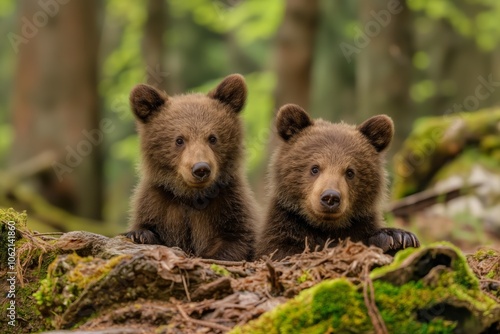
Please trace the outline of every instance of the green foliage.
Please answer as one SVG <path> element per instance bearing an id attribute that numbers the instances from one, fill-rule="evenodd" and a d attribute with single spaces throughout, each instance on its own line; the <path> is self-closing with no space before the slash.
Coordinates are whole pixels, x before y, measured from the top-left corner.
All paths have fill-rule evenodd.
<path id="1" fill-rule="evenodd" d="M 430 63 L 430 58 L 428 53 L 421 51 L 418 52 L 417 51 L 413 57 L 413 65 L 417 68 L 423 70 L 428 68 Z"/>
<path id="2" fill-rule="evenodd" d="M 277 79 L 274 72 L 263 72 L 246 75 L 249 92 L 247 104 L 243 116 L 246 128 L 246 137 L 245 137 L 247 153 L 247 167 L 250 173 L 254 172 L 265 160 L 267 152 L 267 147 L 271 133 L 272 125 L 272 112 L 275 103 L 273 94 L 276 85 Z"/>
<path id="3" fill-rule="evenodd" d="M 139 162 L 140 152 L 140 148 L 138 135 L 134 133 L 129 136 L 112 144 L 111 153 L 112 158 L 118 161 L 128 162 L 134 165 Z"/>
<path id="4" fill-rule="evenodd" d="M 416 83 L 412 85 L 410 91 L 410 95 L 414 101 L 418 102 L 422 102 L 434 96 L 436 92 L 436 86 L 434 81 L 430 80 L 423 80 L 421 81 Z M 419 60 L 414 61 L 419 63 Z"/>
<path id="5" fill-rule="evenodd" d="M 231 32 L 235 34 L 236 40 L 244 45 L 247 45 L 259 39 L 269 39 L 273 37 L 282 19 L 284 12 L 284 0 L 264 1 L 259 0 L 235 1 L 231 1 L 225 2 L 221 0 L 195 0 L 191 1 L 177 0 L 171 0 L 170 2 L 173 14 L 179 16 L 189 12 L 193 17 L 195 22 L 200 25 L 219 33 L 224 33 Z"/>
<path id="6" fill-rule="evenodd" d="M 15 2 L 15 1 L 4 0 L 0 2 L 0 17 L 6 17 L 10 15 L 10 14 L 14 12 Z"/>
<path id="7" fill-rule="evenodd" d="M 7 152 L 10 147 L 12 143 L 13 134 L 12 127 L 10 124 L 0 124 L 0 134 L 1 132 L 0 141 L 0 160 L 3 152 Z"/>
<path id="8" fill-rule="evenodd" d="M 408 6 L 413 10 L 423 12 L 429 17 L 433 19 L 443 19 L 449 22 L 453 26 L 456 31 L 464 36 L 474 38 L 479 47 L 486 51 L 490 51 L 499 45 L 500 37 L 500 27 L 497 20 L 500 16 L 500 2 L 496 0 L 463 0 L 459 1 L 449 0 L 407 0 Z"/>
<path id="9" fill-rule="evenodd" d="M 132 116 L 128 107 L 128 93 L 131 89 L 133 85 L 143 81 L 146 74 L 146 67 L 142 59 L 140 43 L 143 33 L 143 27 L 146 17 L 146 11 L 143 3 L 135 2 L 125 2 L 117 0 L 108 0 L 106 8 L 106 21 L 113 25 L 115 29 L 121 29 L 122 32 L 118 41 L 113 41 L 118 44 L 110 53 L 105 60 L 102 70 L 103 76 L 99 86 L 100 92 L 104 99 L 106 109 L 118 115 L 121 120 L 131 120 Z"/>
<path id="10" fill-rule="evenodd" d="M 11 101 L 13 86 L 12 84 L 14 75 L 16 54 L 7 39 L 6 35 L 12 32 L 17 33 L 16 18 L 15 11 L 16 1 L 10 0 L 2 0 L 0 3 L 0 35 L 3 36 L 3 46 L 0 50 L 0 73 L 2 73 L 0 80 L 0 166 L 7 166 L 7 156 L 13 141 L 13 137 L 12 126 L 9 121 L 11 113 L 9 109 Z"/>

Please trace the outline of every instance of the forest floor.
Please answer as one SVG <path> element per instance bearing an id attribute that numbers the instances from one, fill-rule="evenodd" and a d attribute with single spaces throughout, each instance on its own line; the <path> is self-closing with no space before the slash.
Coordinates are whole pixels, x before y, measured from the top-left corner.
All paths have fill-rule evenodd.
<path id="1" fill-rule="evenodd" d="M 478 328 L 487 328 L 492 333 L 500 327 L 500 252 L 493 249 L 484 249 L 463 257 L 459 250 L 445 244 L 407 252 L 396 260 L 379 249 L 348 241 L 322 251 L 306 250 L 302 253 L 277 261 L 268 258 L 253 262 L 231 262 L 188 257 L 180 250 L 154 245 L 137 245 L 122 237 L 109 238 L 88 232 L 70 232 L 56 237 L 31 231 L 25 227 L 26 217 L 12 211 L 0 212 L 2 236 L 6 235 L 6 221 L 17 221 L 17 325 L 13 332 L 4 319 L 0 319 L 0 332 L 26 333 L 52 330 L 56 333 L 77 328 L 79 333 L 247 333 L 255 319 L 255 333 L 270 333 L 266 326 L 280 326 L 283 321 L 324 332 L 336 321 L 329 318 L 324 328 L 319 318 L 313 318 L 322 312 L 313 311 L 307 293 L 327 282 L 343 282 L 348 285 L 335 288 L 322 303 L 348 303 L 340 309 L 347 314 L 346 326 L 353 326 L 349 321 L 358 321 L 360 331 L 387 333 L 401 324 L 397 317 L 413 318 L 403 314 L 401 310 L 414 314 L 425 314 L 431 302 L 446 306 L 454 312 L 458 308 L 477 323 Z M 449 325 L 445 312 L 424 322 L 407 326 L 434 326 Z M 289 306 L 291 301 L 301 304 L 298 309 L 306 315 L 294 315 Z M 408 288 L 414 301 L 393 295 Z M 8 290 L 7 281 L 1 280 L 0 286 L 3 292 Z M 356 308 L 349 309 L 351 301 L 360 302 Z M 1 298 L 2 305 L 8 302 L 4 294 Z M 281 308 L 285 314 L 272 313 Z M 374 270 L 386 270 L 374 276 Z M 384 291 L 387 287 L 389 281 L 388 299 Z M 2 253 L 2 264 L 7 262 Z M 330 308 L 321 304 L 321 310 Z"/>
<path id="2" fill-rule="evenodd" d="M 371 249 L 363 245 L 350 242 L 346 242 L 337 247 L 319 252 L 307 252 L 289 257 L 282 261 L 231 262 L 195 259 L 185 259 L 184 261 L 195 261 L 208 272 L 200 272 L 201 276 L 210 271 L 219 272 L 224 277 L 202 285 L 192 294 L 186 288 L 184 300 L 171 299 L 167 302 L 142 302 L 140 311 L 136 310 L 138 328 L 144 328 L 144 319 L 151 319 L 154 327 L 156 322 L 150 318 L 161 314 L 168 317 L 168 328 L 171 333 L 183 333 L 226 332 L 238 325 L 242 325 L 294 297 L 300 292 L 328 279 L 344 277 L 357 286 L 368 279 L 367 273 L 371 268 L 391 263 L 391 257 L 383 254 L 378 250 Z M 129 305 L 124 308 L 115 310 L 80 327 L 80 330 L 105 328 L 115 324 L 118 318 L 129 318 L 127 326 L 131 324 L 130 317 L 125 314 L 134 312 L 134 307 Z"/>

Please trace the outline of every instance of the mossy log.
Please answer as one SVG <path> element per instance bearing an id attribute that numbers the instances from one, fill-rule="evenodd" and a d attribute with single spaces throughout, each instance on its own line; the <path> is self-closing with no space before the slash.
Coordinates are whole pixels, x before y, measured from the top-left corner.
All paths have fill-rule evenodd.
<path id="1" fill-rule="evenodd" d="M 433 245 L 416 250 L 412 249 L 398 253 L 393 264 L 380 268 L 374 269 L 370 275 L 373 288 L 373 304 L 366 302 L 366 292 L 344 279 L 329 280 L 318 284 L 312 288 L 302 292 L 294 299 L 261 316 L 260 318 L 230 332 L 233 333 L 271 334 L 276 333 L 414 333 L 494 333 L 499 329 L 500 315 L 500 304 L 481 292 L 477 278 L 473 275 L 464 256 L 451 244 L 444 243 Z M 379 329 L 370 315 L 370 311 L 379 313 Z"/>
<path id="2" fill-rule="evenodd" d="M 474 112 L 465 112 L 435 117 L 425 117 L 420 119 L 415 123 L 413 131 L 404 143 L 402 149 L 394 156 L 394 177 L 392 193 L 394 198 L 398 199 L 424 190 L 429 186 L 438 172 L 446 165 L 459 156 L 465 155 L 470 163 L 482 163 L 487 166 L 500 170 L 500 109 L 493 108 Z"/>
<path id="3" fill-rule="evenodd" d="M 0 332 L 26 333 L 47 330 L 57 333 L 74 330 L 78 333 L 130 333 L 145 332 L 168 333 L 279 333 L 353 333 L 431 333 L 495 333 L 500 322 L 500 307 L 498 296 L 500 254 L 488 250 L 469 258 L 476 274 L 471 271 L 464 256 L 451 244 L 436 244 L 416 250 L 411 249 L 398 253 L 395 260 L 378 249 L 347 241 L 336 247 L 317 251 L 308 250 L 280 261 L 265 259 L 253 262 L 231 262 L 187 257 L 182 251 L 161 246 L 135 244 L 123 237 L 110 238 L 87 232 L 64 233 L 60 238 L 32 232 L 26 226 L 26 215 L 10 210 L 0 210 L 2 239 L 6 234 L 10 222 L 15 222 L 18 294 L 16 298 L 17 314 L 13 328 L 4 321 L 0 322 Z M 2 271 L 7 260 L 2 256 Z M 3 295 L 2 305 L 9 300 Z"/>

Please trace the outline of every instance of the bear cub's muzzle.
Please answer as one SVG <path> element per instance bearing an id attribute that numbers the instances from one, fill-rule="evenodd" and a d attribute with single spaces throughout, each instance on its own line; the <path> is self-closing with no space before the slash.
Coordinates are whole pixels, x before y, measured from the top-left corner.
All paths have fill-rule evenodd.
<path id="1" fill-rule="evenodd" d="M 205 162 L 198 162 L 193 165 L 192 170 L 192 174 L 198 181 L 202 182 L 206 180 L 210 175 L 211 174 L 211 170 L 209 164 Z"/>
<path id="2" fill-rule="evenodd" d="M 328 189 L 321 194 L 320 201 L 321 205 L 329 211 L 333 212 L 334 211 L 338 208 L 341 202 L 341 195 L 338 191 L 330 189 Z"/>

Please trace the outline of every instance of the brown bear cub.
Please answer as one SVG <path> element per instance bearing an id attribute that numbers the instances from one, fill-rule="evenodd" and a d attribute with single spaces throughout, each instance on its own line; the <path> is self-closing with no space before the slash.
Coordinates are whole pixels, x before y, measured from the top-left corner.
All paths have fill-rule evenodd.
<path id="1" fill-rule="evenodd" d="M 394 132 L 393 122 L 388 116 L 382 115 L 375 116 L 356 127 L 342 123 L 334 124 L 320 119 L 314 120 L 299 106 L 290 104 L 284 106 L 279 110 L 276 120 L 277 131 L 281 139 L 278 147 L 272 158 L 270 166 L 270 201 L 264 228 L 258 242 L 257 251 L 258 256 L 268 255 L 274 252 L 273 259 L 281 259 L 289 255 L 303 252 L 307 243 L 310 249 L 322 248 L 329 239 L 333 245 L 340 239 L 349 238 L 354 241 L 360 241 L 368 245 L 375 245 L 390 253 L 408 247 L 419 247 L 419 240 L 411 233 L 403 230 L 391 228 L 380 228 L 383 219 L 381 207 L 386 190 L 386 180 L 383 165 L 383 153 L 390 143 Z"/>
<path id="2" fill-rule="evenodd" d="M 132 209 L 131 230 L 125 235 L 137 243 L 156 244 L 180 248 L 193 256 L 225 260 L 250 260 L 254 257 L 256 214 L 255 201 L 245 177 L 243 139 L 243 127 L 239 115 L 246 101 L 247 89 L 242 75 L 233 74 L 227 77 L 210 93 L 169 96 L 152 87 L 141 84 L 133 89 L 130 96 L 131 106 L 136 118 L 136 123 L 141 145 L 141 178 L 132 199 Z"/>

